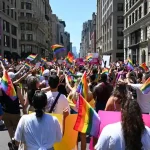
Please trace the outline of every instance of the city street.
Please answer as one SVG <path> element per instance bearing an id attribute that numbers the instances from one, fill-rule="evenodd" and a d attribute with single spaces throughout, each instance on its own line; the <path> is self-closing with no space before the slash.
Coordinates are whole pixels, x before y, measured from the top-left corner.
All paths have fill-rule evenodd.
<path id="1" fill-rule="evenodd" d="M 9 140 L 10 141 L 8 133 L 8 131 L 0 131 L 0 150 L 9 150 L 7 145 L 8 145 Z"/>

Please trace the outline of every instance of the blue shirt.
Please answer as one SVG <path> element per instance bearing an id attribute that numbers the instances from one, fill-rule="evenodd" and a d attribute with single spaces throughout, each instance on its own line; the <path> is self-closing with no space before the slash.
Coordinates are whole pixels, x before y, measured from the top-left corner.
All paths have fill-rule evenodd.
<path id="1" fill-rule="evenodd" d="M 1 117 L 3 113 L 1 103 L 0 106 L 0 115 Z"/>

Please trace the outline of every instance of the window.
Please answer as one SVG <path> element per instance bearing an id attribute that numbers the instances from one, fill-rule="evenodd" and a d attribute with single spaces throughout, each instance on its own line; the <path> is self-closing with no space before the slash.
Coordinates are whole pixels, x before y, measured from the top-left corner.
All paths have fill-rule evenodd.
<path id="1" fill-rule="evenodd" d="M 136 10 L 135 13 L 135 23 L 138 19 L 138 10 Z"/>
<path id="2" fill-rule="evenodd" d="M 26 45 L 26 52 L 32 52 L 32 46 L 30 45 Z"/>
<path id="3" fill-rule="evenodd" d="M 129 25 L 131 25 L 131 14 L 129 17 Z"/>
<path id="4" fill-rule="evenodd" d="M 11 0 L 11 4 L 13 4 L 13 0 Z"/>
<path id="5" fill-rule="evenodd" d="M 3 38 L 4 42 L 4 46 L 6 47 L 10 47 L 10 37 L 6 35 L 4 35 L 4 40 Z"/>
<path id="6" fill-rule="evenodd" d="M 128 18 L 126 18 L 126 29 L 128 26 Z"/>
<path id="7" fill-rule="evenodd" d="M 24 2 L 21 2 L 21 9 L 24 9 Z"/>
<path id="8" fill-rule="evenodd" d="M 15 9 L 16 7 L 16 0 L 15 1 Z"/>
<path id="9" fill-rule="evenodd" d="M 3 11 L 5 14 L 5 2 L 3 2 Z"/>
<path id="10" fill-rule="evenodd" d="M 24 17 L 24 12 L 21 12 L 20 15 L 22 17 Z"/>
<path id="11" fill-rule="evenodd" d="M 25 23 L 20 23 L 20 28 L 21 30 L 25 30 Z"/>
<path id="12" fill-rule="evenodd" d="M 147 0 L 145 0 L 144 5 L 144 15 L 148 14 L 147 13 L 147 6 L 148 8 L 147 4 Z"/>
<path id="13" fill-rule="evenodd" d="M 147 26 L 145 29 L 145 40 L 147 40 Z"/>
<path id="14" fill-rule="evenodd" d="M 135 16 L 133 12 L 132 14 L 132 25 L 134 22 L 134 16 Z"/>
<path id="15" fill-rule="evenodd" d="M 25 34 L 21 33 L 21 40 L 25 40 Z"/>
<path id="16" fill-rule="evenodd" d="M 17 34 L 17 28 L 16 27 L 12 25 L 11 27 L 12 31 L 11 29 L 12 34 L 16 36 Z"/>
<path id="17" fill-rule="evenodd" d="M 13 10 L 11 10 L 11 16 L 13 19 Z"/>
<path id="18" fill-rule="evenodd" d="M 3 30 L 9 33 L 10 31 L 9 23 L 8 22 L 4 20 L 3 23 Z"/>
<path id="19" fill-rule="evenodd" d="M 139 10 L 139 20 L 142 16 L 142 7 L 140 5 Z"/>
<path id="20" fill-rule="evenodd" d="M 135 32 L 133 33 L 131 33 L 131 45 L 134 45 L 135 43 Z"/>
<path id="21" fill-rule="evenodd" d="M 123 49 L 123 40 L 117 40 L 117 49 Z"/>
<path id="22" fill-rule="evenodd" d="M 25 45 L 21 45 L 21 52 L 25 52 Z"/>
<path id="23" fill-rule="evenodd" d="M 31 23 L 27 23 L 26 26 L 26 30 L 32 31 L 32 24 Z"/>
<path id="24" fill-rule="evenodd" d="M 126 4 L 126 13 L 128 10 L 128 1 Z"/>
<path id="25" fill-rule="evenodd" d="M 12 38 L 12 47 L 13 49 L 17 49 L 17 39 Z"/>
<path id="26" fill-rule="evenodd" d="M 117 4 L 118 6 L 117 5 L 118 11 L 123 11 L 123 3 L 119 3 Z"/>
<path id="27" fill-rule="evenodd" d="M 32 41 L 33 39 L 33 35 L 31 34 L 27 34 L 27 39 L 28 41 Z"/>
<path id="28" fill-rule="evenodd" d="M 26 3 L 26 9 L 31 10 L 31 3 Z"/>
<path id="29" fill-rule="evenodd" d="M 123 28 L 122 27 L 118 27 L 117 30 L 117 35 L 119 36 L 123 36 Z"/>
<path id="30" fill-rule="evenodd" d="M 32 18 L 32 14 L 30 13 L 26 13 L 26 17 L 28 18 Z"/>
<path id="31" fill-rule="evenodd" d="M 119 24 L 123 24 L 123 16 L 117 16 L 117 23 Z"/>
<path id="32" fill-rule="evenodd" d="M 9 15 L 9 6 L 7 6 L 7 15 Z"/>

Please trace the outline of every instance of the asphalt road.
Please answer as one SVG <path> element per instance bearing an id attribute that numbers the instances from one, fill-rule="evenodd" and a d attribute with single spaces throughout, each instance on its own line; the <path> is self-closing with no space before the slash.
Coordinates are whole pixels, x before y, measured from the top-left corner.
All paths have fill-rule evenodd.
<path id="1" fill-rule="evenodd" d="M 8 131 L 0 131 L 0 150 L 9 150 L 8 145 L 7 147 L 9 140 L 10 142 L 9 134 L 8 136 Z"/>

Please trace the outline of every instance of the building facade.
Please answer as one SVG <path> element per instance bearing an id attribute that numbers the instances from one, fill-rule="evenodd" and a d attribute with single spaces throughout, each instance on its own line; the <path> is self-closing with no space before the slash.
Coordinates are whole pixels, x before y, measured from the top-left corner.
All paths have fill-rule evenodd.
<path id="1" fill-rule="evenodd" d="M 21 57 L 26 57 L 30 54 L 32 53 L 35 54 L 39 54 L 43 57 L 48 57 L 49 55 L 50 46 L 52 43 L 52 26 L 51 17 L 52 11 L 48 0 L 25 0 L 21 0 L 18 2 L 19 8 L 19 12 L 18 10 L 19 18 L 18 17 L 19 25 L 19 45 L 20 53 Z"/>
<path id="2" fill-rule="evenodd" d="M 16 7 L 17 9 L 18 7 L 18 1 L 20 0 L 8 1 L 4 0 L 0 0 L 0 54 L 4 57 L 9 59 L 12 58 L 16 59 L 20 56 L 18 56 L 19 51 L 19 47 L 18 30 L 18 15 Z"/>
<path id="3" fill-rule="evenodd" d="M 124 58 L 126 59 L 131 58 L 134 64 L 137 62 L 140 63 L 146 62 L 148 66 L 149 64 L 150 66 L 150 1 L 148 0 L 125 0 L 125 4 L 124 7 L 125 11 L 124 16 Z"/>
<path id="4" fill-rule="evenodd" d="M 102 0 L 101 4 L 102 8 L 101 7 L 102 13 L 102 21 L 101 25 L 102 33 L 102 55 L 110 55 L 111 57 L 111 61 L 113 62 L 119 60 L 123 60 L 124 58 L 123 41 L 123 35 L 124 25 L 123 21 L 124 21 L 123 17 L 124 7 L 124 0 Z M 100 35 L 99 37 L 96 39 L 99 39 Z"/>

